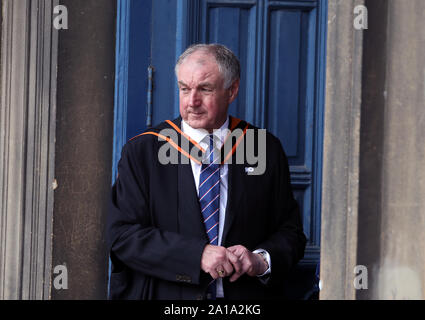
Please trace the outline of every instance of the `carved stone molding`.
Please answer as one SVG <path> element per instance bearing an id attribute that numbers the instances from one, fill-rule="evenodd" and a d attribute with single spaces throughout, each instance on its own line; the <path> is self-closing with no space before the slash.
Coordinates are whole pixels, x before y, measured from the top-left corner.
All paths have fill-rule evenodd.
<path id="1" fill-rule="evenodd" d="M 362 75 L 363 31 L 355 29 L 353 25 L 355 6 L 364 4 L 364 0 L 328 0 L 328 24 L 326 82 L 326 92 L 323 163 L 322 216 L 321 241 L 322 248 L 321 255 L 321 269 L 320 276 L 322 283 L 321 299 L 355 299 L 354 277 L 353 273 L 357 258 L 357 233 L 359 178 L 359 153 Z"/>
<path id="2" fill-rule="evenodd" d="M 3 18 L 1 32 L 1 87 L 0 134 L 0 299 L 49 299 L 51 271 L 51 247 L 53 200 L 56 93 L 57 32 L 53 27 L 53 7 L 58 4 L 58 0 L 2 0 Z"/>

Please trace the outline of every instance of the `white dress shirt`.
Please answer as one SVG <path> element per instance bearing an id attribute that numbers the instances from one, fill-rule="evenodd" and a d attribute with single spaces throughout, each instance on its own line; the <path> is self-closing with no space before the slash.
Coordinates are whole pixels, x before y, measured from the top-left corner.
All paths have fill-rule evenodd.
<path id="1" fill-rule="evenodd" d="M 220 168 L 220 197 L 219 220 L 218 241 L 218 245 L 221 245 L 224 226 L 228 191 L 228 164 L 224 163 Z M 182 119 L 182 131 L 189 136 L 200 145 L 204 149 L 208 151 L 204 154 L 206 155 L 210 154 L 209 136 L 209 132 L 204 129 L 195 129 L 190 126 Z M 228 117 L 224 124 L 220 128 L 213 131 L 214 137 L 214 147 L 217 151 L 220 150 L 230 130 L 228 129 L 229 123 L 229 119 Z M 199 184 L 201 168 L 202 165 L 197 163 L 191 159 L 190 162 L 197 192 L 199 196 Z M 269 267 L 266 272 L 258 276 L 261 277 L 271 273 L 271 261 L 269 253 L 262 249 L 257 249 L 253 253 L 265 252 Z M 217 285 L 217 297 L 224 297 L 222 279 L 218 278 L 216 283 Z M 215 159 L 221 154 L 215 151 L 214 155 Z M 260 278 L 263 282 L 267 280 Z"/>

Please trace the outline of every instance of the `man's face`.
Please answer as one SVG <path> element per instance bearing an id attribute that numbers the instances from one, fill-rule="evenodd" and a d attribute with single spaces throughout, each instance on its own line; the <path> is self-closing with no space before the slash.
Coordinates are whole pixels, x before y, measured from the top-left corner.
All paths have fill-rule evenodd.
<path id="1" fill-rule="evenodd" d="M 228 108 L 229 104 L 236 98 L 239 86 L 239 81 L 235 81 L 228 89 L 224 89 L 224 80 L 222 75 L 219 71 L 217 64 L 214 57 L 203 52 L 195 52 L 185 59 L 178 69 L 177 78 L 179 89 L 179 93 L 180 113 L 184 121 L 189 124 L 192 128 L 199 129 L 205 129 L 210 132 L 214 129 L 220 128 L 226 120 Z"/>

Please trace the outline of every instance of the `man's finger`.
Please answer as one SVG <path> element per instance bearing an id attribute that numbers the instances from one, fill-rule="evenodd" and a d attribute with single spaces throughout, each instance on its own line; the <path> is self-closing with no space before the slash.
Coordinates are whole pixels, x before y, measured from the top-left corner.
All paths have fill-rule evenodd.
<path id="1" fill-rule="evenodd" d="M 230 260 L 232 263 L 235 270 L 235 273 L 231 276 L 230 281 L 233 282 L 237 280 L 241 275 L 245 274 L 246 270 L 244 261 L 240 259 L 240 258 L 233 255 Z M 236 257 L 236 259 L 233 258 Z"/>
<path id="2" fill-rule="evenodd" d="M 213 279 L 215 279 L 219 278 L 219 276 L 217 270 L 212 269 L 209 273 Z"/>
<path id="3" fill-rule="evenodd" d="M 227 250 L 228 250 L 234 254 L 238 256 L 238 254 L 239 256 L 241 252 L 239 252 L 241 248 L 244 248 L 240 245 L 236 245 L 234 246 L 228 247 Z"/>
<path id="4" fill-rule="evenodd" d="M 235 261 L 238 260 L 238 256 L 233 253 L 227 249 L 226 250 L 226 254 L 227 258 L 231 261 Z"/>
<path id="5" fill-rule="evenodd" d="M 235 246 L 227 247 L 227 250 L 231 250 L 229 251 L 234 252 L 238 246 L 236 244 Z"/>
<path id="6" fill-rule="evenodd" d="M 229 260 L 232 264 L 234 268 L 236 273 L 240 273 L 242 270 L 242 263 L 238 257 L 232 253 L 230 252 L 228 252 L 228 258 Z"/>
<path id="7" fill-rule="evenodd" d="M 233 265 L 229 262 L 227 260 L 227 262 L 223 264 L 223 268 L 225 272 L 225 275 L 228 276 L 232 274 L 234 270 Z"/>

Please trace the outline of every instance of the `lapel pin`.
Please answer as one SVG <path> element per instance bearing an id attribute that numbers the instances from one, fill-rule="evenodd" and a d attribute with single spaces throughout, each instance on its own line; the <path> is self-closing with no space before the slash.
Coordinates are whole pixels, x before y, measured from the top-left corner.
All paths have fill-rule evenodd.
<path id="1" fill-rule="evenodd" d="M 246 173 L 250 173 L 254 172 L 254 168 L 252 167 L 245 167 L 245 171 Z"/>

